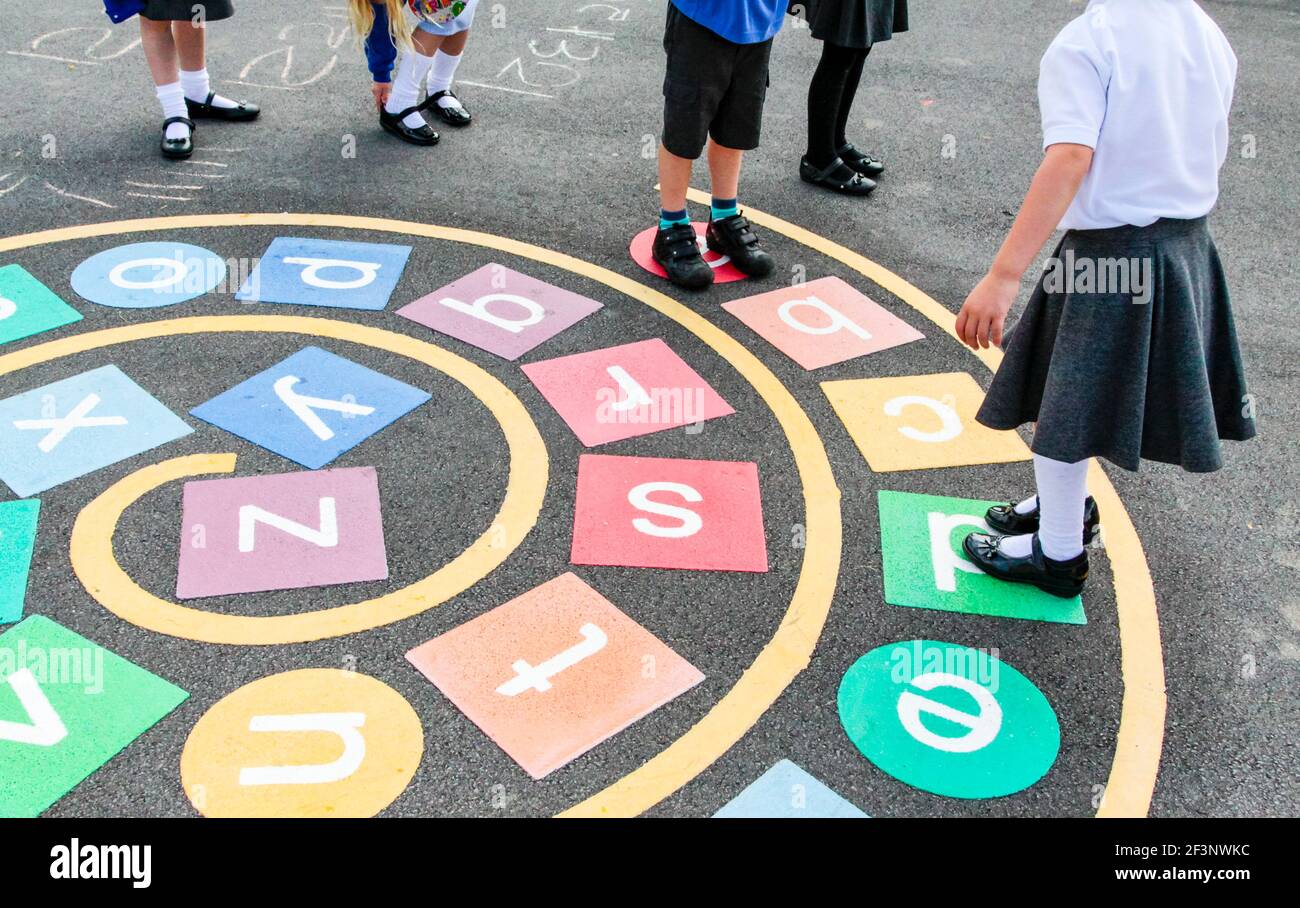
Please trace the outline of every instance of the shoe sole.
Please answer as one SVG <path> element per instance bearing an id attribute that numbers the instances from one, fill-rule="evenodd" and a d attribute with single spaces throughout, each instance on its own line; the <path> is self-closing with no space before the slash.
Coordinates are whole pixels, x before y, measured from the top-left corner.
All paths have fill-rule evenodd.
<path id="1" fill-rule="evenodd" d="M 193 147 L 191 150 L 183 153 L 171 152 L 164 149 L 160 149 L 161 155 L 165 158 L 171 160 L 183 160 L 192 157 L 193 151 Z"/>

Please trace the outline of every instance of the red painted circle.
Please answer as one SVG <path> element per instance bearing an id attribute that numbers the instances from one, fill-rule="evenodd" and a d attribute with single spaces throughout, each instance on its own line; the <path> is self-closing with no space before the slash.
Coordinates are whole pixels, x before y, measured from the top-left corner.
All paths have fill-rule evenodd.
<path id="1" fill-rule="evenodd" d="M 704 236 L 708 225 L 703 222 L 693 222 L 692 226 L 696 232 L 704 260 L 713 267 L 715 283 L 725 283 L 744 279 L 746 275 L 741 272 L 725 257 L 706 249 L 704 243 Z M 651 227 L 636 235 L 630 245 L 630 253 L 634 261 L 645 270 L 661 278 L 667 279 L 666 271 L 653 259 L 652 249 L 657 227 Z"/>

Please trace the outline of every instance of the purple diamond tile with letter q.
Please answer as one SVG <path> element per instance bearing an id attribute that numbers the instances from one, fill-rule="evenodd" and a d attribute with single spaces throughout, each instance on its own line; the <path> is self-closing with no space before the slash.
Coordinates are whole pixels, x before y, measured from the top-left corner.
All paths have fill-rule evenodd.
<path id="1" fill-rule="evenodd" d="M 496 264 L 489 264 L 397 310 L 397 314 L 509 360 L 514 360 L 603 307 L 601 303 Z"/>
<path id="2" fill-rule="evenodd" d="M 386 307 L 405 267 L 412 247 L 406 245 L 344 242 L 320 239 L 279 237 L 274 240 L 234 298 L 242 301 L 290 304 L 378 311 Z"/>

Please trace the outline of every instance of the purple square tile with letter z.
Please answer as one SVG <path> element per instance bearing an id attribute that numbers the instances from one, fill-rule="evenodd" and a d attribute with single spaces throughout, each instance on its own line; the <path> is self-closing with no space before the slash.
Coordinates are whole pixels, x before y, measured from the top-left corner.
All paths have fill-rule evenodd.
<path id="1" fill-rule="evenodd" d="M 509 360 L 514 360 L 601 308 L 601 303 L 496 264 L 489 264 L 466 276 L 397 310 L 397 314 Z"/>
<path id="2" fill-rule="evenodd" d="M 183 518 L 177 588 L 180 599 L 387 579 L 388 573 L 376 473 L 373 467 L 363 467 L 186 482 L 183 493 Z"/>

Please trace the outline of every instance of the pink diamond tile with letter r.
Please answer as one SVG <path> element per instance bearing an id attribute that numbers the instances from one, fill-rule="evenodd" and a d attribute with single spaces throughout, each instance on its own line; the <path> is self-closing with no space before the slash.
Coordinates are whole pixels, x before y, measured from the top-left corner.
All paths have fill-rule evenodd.
<path id="1" fill-rule="evenodd" d="M 194 481 L 185 483 L 177 594 L 182 599 L 387 579 L 388 574 L 376 471 L 370 467 Z"/>
<path id="2" fill-rule="evenodd" d="M 733 414 L 734 410 L 706 382 L 661 339 L 652 339 L 528 364 L 521 368 L 584 445 L 589 447 Z"/>
<path id="3" fill-rule="evenodd" d="M 514 360 L 603 307 L 599 302 L 494 263 L 485 266 L 399 309 L 396 314 L 510 360 Z"/>

